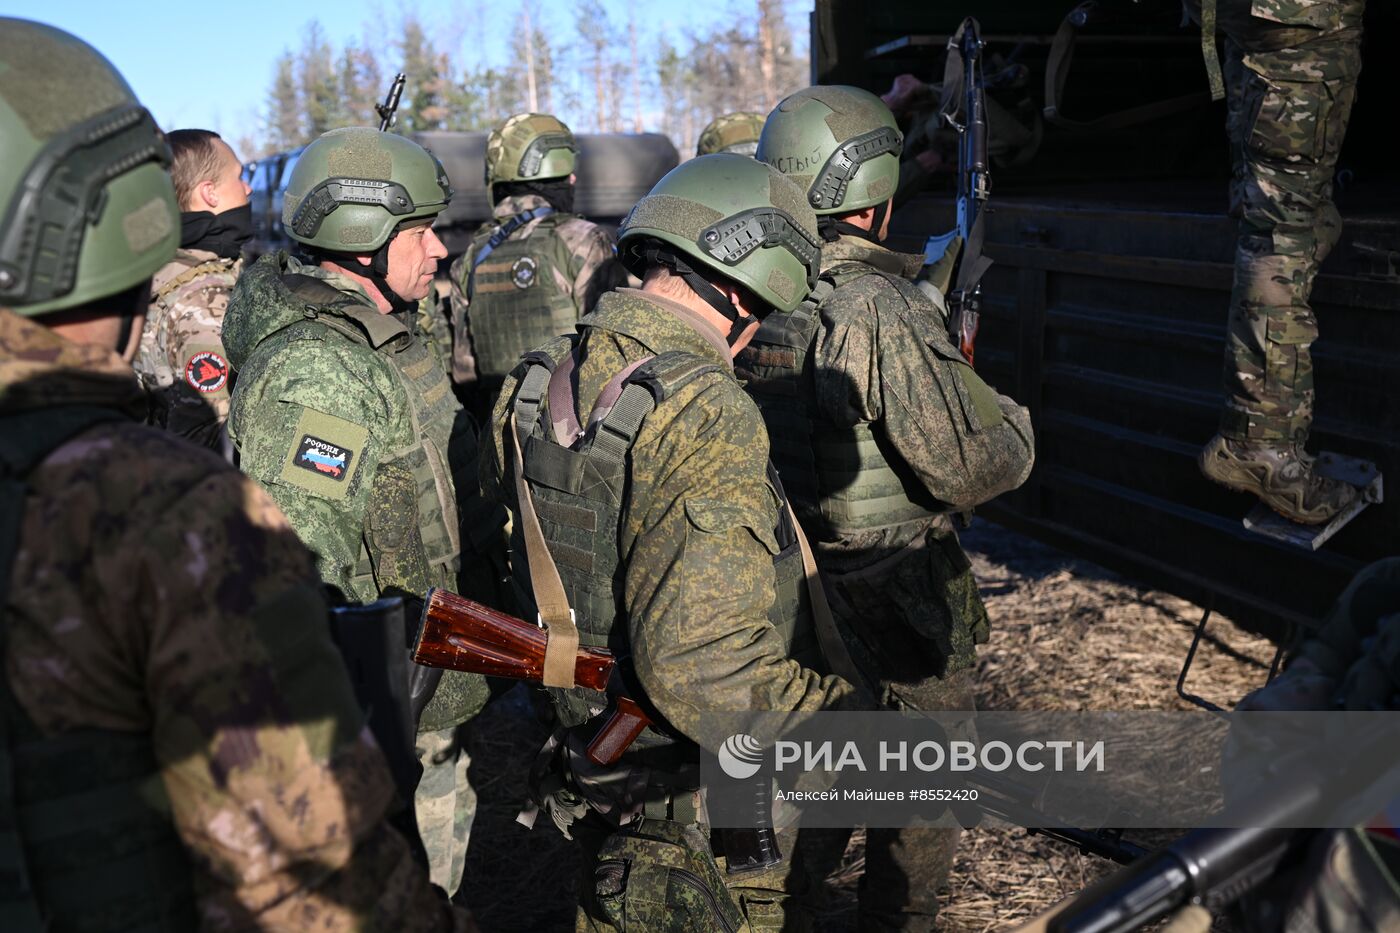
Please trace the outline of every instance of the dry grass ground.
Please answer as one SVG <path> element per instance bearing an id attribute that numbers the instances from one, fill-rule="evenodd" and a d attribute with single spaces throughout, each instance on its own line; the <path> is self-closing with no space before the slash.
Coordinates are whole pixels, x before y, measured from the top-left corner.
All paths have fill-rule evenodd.
<path id="1" fill-rule="evenodd" d="M 989 710 L 1189 709 L 1174 693 L 1174 683 L 1201 609 L 1183 599 L 1140 587 L 1097 566 L 981 521 L 962 536 L 993 620 L 992 638 L 980 655 L 979 706 Z M 542 737 L 519 703 L 495 704 L 474 727 L 471 747 L 475 761 L 502 763 L 487 773 L 473 769 L 480 799 L 463 893 L 487 933 L 570 929 L 577 862 L 569 845 L 547 824 L 530 833 L 513 823 L 524 772 Z M 1018 830 L 981 828 L 965 833 L 941 917 L 941 928 L 952 933 L 982 933 L 1013 927 L 1112 869 L 1112 864 Z M 1192 672 L 1190 688 L 1226 706 L 1263 682 L 1274 646 L 1216 616 L 1211 623 L 1212 641 L 1204 646 Z M 822 923 L 823 933 L 854 930 L 856 887 L 863 869 L 862 836 L 856 833 L 840 870 L 829 880 L 838 893 L 834 912 Z M 1167 841 L 1173 834 L 1138 835 L 1134 839 L 1149 846 Z"/>

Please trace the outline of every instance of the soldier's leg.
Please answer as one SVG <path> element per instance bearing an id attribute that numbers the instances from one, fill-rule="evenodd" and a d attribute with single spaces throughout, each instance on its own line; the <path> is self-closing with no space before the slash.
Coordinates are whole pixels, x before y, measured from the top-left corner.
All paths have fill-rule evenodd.
<path id="1" fill-rule="evenodd" d="M 1256 35 L 1252 44 L 1229 42 L 1227 77 L 1230 90 L 1229 133 L 1235 165 L 1231 207 L 1241 223 L 1232 293 L 1226 371 L 1228 401 L 1221 432 L 1231 438 L 1302 443 L 1311 424 L 1313 387 L 1310 348 L 1318 329 L 1309 302 L 1317 268 L 1340 234 L 1339 218 L 1331 201 L 1332 177 L 1352 106 L 1360 63 L 1360 30 L 1291 30 L 1308 38 L 1294 47 L 1268 51 L 1257 48 L 1268 43 Z M 1272 27 L 1264 24 L 1258 31 L 1266 35 Z"/>
<path id="2" fill-rule="evenodd" d="M 424 771 L 415 794 L 414 805 L 419 829 L 428 858 L 430 879 L 450 894 L 460 886 L 465 856 L 468 813 L 474 803 L 463 798 L 471 794 L 466 775 L 467 758 L 458 740 L 456 727 L 419 734 L 416 741 L 416 750 Z"/>
<path id="3" fill-rule="evenodd" d="M 872 828 L 867 831 L 866 868 L 860 887 L 859 929 L 864 933 L 883 931 L 934 931 L 939 908 L 938 894 L 946 887 L 961 832 L 950 815 L 941 820 L 948 826 L 892 828 Z M 891 685 L 887 704 L 894 709 L 975 711 L 972 668 L 964 668 L 941 679 L 931 679 L 916 685 Z M 975 740 L 975 727 L 969 719 L 965 724 L 950 731 L 950 738 Z"/>
<path id="4" fill-rule="evenodd" d="M 1314 394 L 1310 347 L 1319 332 L 1309 300 L 1318 267 L 1340 235 L 1340 219 L 1331 200 L 1333 174 L 1354 99 L 1360 64 L 1360 15 L 1365 0 L 1345 0 L 1328 8 L 1334 21 L 1310 26 L 1279 23 L 1243 14 L 1222 19 L 1230 33 L 1225 70 L 1228 90 L 1227 128 L 1232 154 L 1231 210 L 1240 222 L 1225 357 L 1226 402 L 1218 433 L 1199 460 L 1206 475 L 1232 488 L 1256 493 L 1274 508 L 1299 521 L 1324 522 L 1355 496 L 1352 489 L 1317 477 L 1303 448 L 1312 422 Z"/>

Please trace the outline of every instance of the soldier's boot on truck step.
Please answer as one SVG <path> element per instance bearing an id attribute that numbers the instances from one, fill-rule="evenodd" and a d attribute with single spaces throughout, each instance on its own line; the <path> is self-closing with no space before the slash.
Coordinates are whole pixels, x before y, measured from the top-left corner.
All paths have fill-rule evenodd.
<path id="1" fill-rule="evenodd" d="M 1324 475 L 1315 468 L 1315 459 L 1296 444 L 1251 443 L 1215 435 L 1198 456 L 1198 463 L 1203 474 L 1212 481 L 1231 489 L 1256 495 L 1263 503 L 1290 520 L 1304 525 L 1318 525 L 1326 523 L 1355 504 L 1362 493 L 1356 486 Z"/>

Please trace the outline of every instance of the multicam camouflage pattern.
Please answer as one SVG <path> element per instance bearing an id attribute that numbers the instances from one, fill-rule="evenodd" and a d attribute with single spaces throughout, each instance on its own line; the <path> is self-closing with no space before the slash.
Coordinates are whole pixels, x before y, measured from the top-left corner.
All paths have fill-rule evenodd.
<path id="1" fill-rule="evenodd" d="M 766 115 L 755 112 L 734 112 L 717 117 L 704 128 L 697 142 L 697 156 L 725 152 L 751 156 L 755 153 Z"/>
<path id="2" fill-rule="evenodd" d="M 474 505 L 475 425 L 454 398 L 445 372 L 414 328 L 417 311 L 384 316 L 350 279 L 280 254 L 264 256 L 240 278 L 225 319 L 225 345 L 241 376 L 232 401 L 228 432 L 241 454 L 241 467 L 277 501 L 302 539 L 318 554 L 322 578 L 354 599 L 367 602 L 389 593 L 421 598 L 429 586 L 440 586 L 497 604 L 496 593 L 482 591 L 478 575 L 504 558 L 475 553 L 475 543 L 486 540 L 490 528 L 462 528 L 462 516 L 481 517 Z M 447 729 L 475 715 L 486 702 L 487 688 L 481 676 L 447 672 L 419 722 L 423 734 Z M 424 760 L 425 768 L 445 773 L 425 776 L 417 805 L 424 810 L 445 812 L 449 832 L 424 832 L 424 840 L 451 840 L 455 800 L 444 803 L 437 795 L 465 792 L 465 782 L 457 782 L 455 760 Z M 299 275 L 324 284 L 318 298 L 289 292 L 284 275 Z M 430 861 L 461 865 L 452 853 L 430 852 Z M 469 587 L 459 574 L 464 542 L 468 553 Z M 459 513 L 455 489 L 460 486 L 469 505 Z M 456 880 L 442 878 L 445 888 L 455 890 Z"/>
<path id="3" fill-rule="evenodd" d="M 158 399 L 156 406 L 162 427 L 199 445 L 217 450 L 222 426 L 227 417 L 232 373 L 221 340 L 222 321 L 230 294 L 243 266 L 241 260 L 229 260 L 205 250 L 179 249 L 174 260 L 157 272 L 152 283 L 152 294 L 134 367 L 147 387 Z"/>
<path id="4" fill-rule="evenodd" d="M 540 244 L 540 268 L 549 270 L 558 291 L 571 296 L 580 318 L 592 310 L 600 295 L 628 282 L 627 274 L 617 259 L 613 237 L 604 229 L 580 217 L 570 215 L 565 219 L 554 219 L 551 242 Z M 483 224 L 473 236 L 472 246 L 452 264 L 450 271 L 452 316 L 454 336 L 452 378 L 460 386 L 473 385 L 479 378 L 477 363 L 472 347 L 472 323 L 466 291 L 467 281 L 476 251 L 504 221 L 523 212 L 549 206 L 544 198 L 534 195 L 503 198 L 494 208 L 492 221 Z M 516 241 L 530 237 L 541 222 L 537 219 L 521 226 L 509 239 Z M 562 246 L 568 262 L 562 268 L 553 259 L 556 243 Z M 534 347 L 521 346 L 519 352 L 526 352 Z"/>
<path id="5" fill-rule="evenodd" d="M 1305 443 L 1313 415 L 1314 393 L 1310 346 L 1319 333 L 1309 299 L 1318 267 L 1340 236 L 1340 218 L 1332 201 L 1332 180 L 1354 98 L 1360 67 L 1361 20 L 1366 0 L 1219 0 L 1219 23 L 1226 34 L 1227 128 L 1234 166 L 1230 209 L 1240 222 L 1229 318 L 1225 373 L 1227 399 L 1220 432 L 1231 439 Z"/>
<path id="6" fill-rule="evenodd" d="M 46 737 L 93 729 L 151 736 L 175 822 L 196 872 L 201 929 L 451 929 L 447 912 L 412 859 L 406 842 L 383 822 L 394 796 L 391 779 L 354 699 L 324 619 L 325 606 L 312 559 L 270 499 L 218 458 L 151 428 L 118 421 L 90 429 L 62 446 L 31 474 L 6 612 L 5 678 L 27 717 Z M 75 345 L 9 311 L 0 311 L 0 415 L 78 405 L 137 411 L 141 390 L 133 372 L 109 351 Z"/>
<path id="7" fill-rule="evenodd" d="M 488 189 L 498 182 L 547 179 L 569 176 L 575 169 L 576 142 L 569 127 L 552 115 L 533 113 L 514 114 L 489 134 L 485 150 L 485 182 Z M 541 157 L 537 165 L 531 166 L 521 164 L 531 144 L 542 137 L 553 137 L 557 141 L 549 149 L 539 153 Z"/>

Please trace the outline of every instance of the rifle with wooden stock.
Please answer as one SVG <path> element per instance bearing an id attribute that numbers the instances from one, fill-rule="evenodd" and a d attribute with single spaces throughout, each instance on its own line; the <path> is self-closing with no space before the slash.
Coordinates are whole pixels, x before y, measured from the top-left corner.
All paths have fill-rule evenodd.
<path id="1" fill-rule="evenodd" d="M 429 589 L 412 660 L 422 665 L 542 684 L 547 633 L 543 628 L 442 589 Z M 602 725 L 587 747 L 587 756 L 595 765 L 612 766 L 651 722 L 645 711 L 622 691 L 616 658 L 606 649 L 579 646 L 575 659 L 574 678 L 578 686 L 608 694 L 614 703 Z"/>

